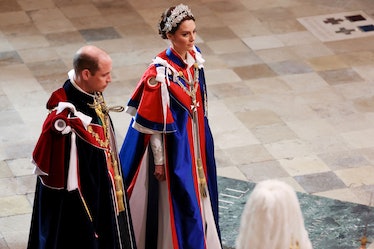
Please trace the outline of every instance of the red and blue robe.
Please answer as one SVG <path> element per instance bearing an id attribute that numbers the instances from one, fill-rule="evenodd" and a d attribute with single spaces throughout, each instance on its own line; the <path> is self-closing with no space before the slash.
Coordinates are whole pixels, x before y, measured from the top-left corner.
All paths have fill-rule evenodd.
<path id="1" fill-rule="evenodd" d="M 204 61 L 196 46 L 193 51 L 189 52 L 188 58 L 195 60 L 198 65 L 198 87 L 196 92 L 198 125 L 201 159 L 207 186 L 208 198 L 203 198 L 199 190 L 199 178 L 197 170 L 193 132 L 193 110 L 196 106 L 192 102 L 191 96 L 186 93 L 188 73 L 193 78 L 196 71 L 193 66 L 188 68 L 187 64 L 170 48 L 159 54 L 143 75 L 128 103 L 127 111 L 134 116 L 129 127 L 120 152 L 120 159 L 128 189 L 135 234 L 139 249 L 162 249 L 166 246 L 176 249 L 217 249 L 221 248 L 219 223 L 218 218 L 218 204 L 217 179 L 213 140 L 207 117 L 207 97 L 204 73 L 202 64 Z M 157 133 L 162 134 L 165 158 L 164 158 L 166 181 L 160 183 L 153 177 L 154 167 L 153 155 L 150 146 L 150 136 Z M 148 81 L 154 77 L 158 83 L 152 86 Z M 169 240 L 170 244 L 160 243 L 160 240 Z"/>
<path id="2" fill-rule="evenodd" d="M 94 103 L 94 96 L 80 90 L 68 79 L 63 87 L 53 92 L 47 104 L 47 108 L 50 112 L 44 122 L 41 134 L 33 152 L 33 161 L 36 166 L 34 172 L 38 175 L 28 244 L 28 249 L 83 249 L 136 249 L 129 209 L 123 211 L 119 210 L 114 188 L 114 183 L 112 166 L 108 156 L 109 151 L 113 152 L 113 143 L 106 143 L 102 121 L 99 118 L 94 109 L 88 105 Z M 124 197 L 124 205 L 128 208 L 128 200 Z"/>

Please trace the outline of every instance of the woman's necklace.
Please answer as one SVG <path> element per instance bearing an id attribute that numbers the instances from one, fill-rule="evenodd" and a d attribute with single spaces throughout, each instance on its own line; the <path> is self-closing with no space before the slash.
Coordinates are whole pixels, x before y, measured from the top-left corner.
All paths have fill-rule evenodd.
<path id="1" fill-rule="evenodd" d="M 198 82 L 199 76 L 199 72 L 197 63 L 194 63 L 194 76 L 192 80 L 186 79 L 186 76 L 185 78 L 182 71 L 179 71 L 178 73 L 177 82 L 180 87 L 182 88 L 185 93 L 191 97 L 193 101 L 195 100 L 196 102 L 196 93 L 199 85 Z M 188 86 L 188 88 L 186 87 L 180 79 L 184 79 L 183 80 Z"/>

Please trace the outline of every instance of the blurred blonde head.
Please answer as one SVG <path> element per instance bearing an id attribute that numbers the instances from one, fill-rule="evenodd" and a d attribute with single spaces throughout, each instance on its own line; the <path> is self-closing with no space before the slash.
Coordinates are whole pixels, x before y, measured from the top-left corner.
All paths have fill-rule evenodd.
<path id="1" fill-rule="evenodd" d="M 290 186 L 283 182 L 275 180 L 265 180 L 256 185 L 245 206 L 241 219 L 239 234 L 236 242 L 237 246 L 236 249 L 313 249 L 305 228 L 302 214 L 296 192 Z"/>

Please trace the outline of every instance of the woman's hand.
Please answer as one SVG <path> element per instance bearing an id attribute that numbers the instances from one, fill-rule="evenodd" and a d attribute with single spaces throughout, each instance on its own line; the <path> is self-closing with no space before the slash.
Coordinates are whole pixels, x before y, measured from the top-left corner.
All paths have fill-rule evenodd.
<path id="1" fill-rule="evenodd" d="M 165 174 L 165 170 L 164 165 L 155 165 L 155 169 L 154 174 L 155 178 L 159 181 L 164 181 L 166 178 Z"/>

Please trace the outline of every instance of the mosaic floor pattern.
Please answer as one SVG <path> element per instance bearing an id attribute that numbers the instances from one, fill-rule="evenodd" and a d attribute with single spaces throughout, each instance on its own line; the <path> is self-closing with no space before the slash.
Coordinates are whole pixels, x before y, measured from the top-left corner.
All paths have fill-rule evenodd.
<path id="1" fill-rule="evenodd" d="M 374 20 L 368 15 L 362 11 L 354 11 L 352 12 L 348 12 L 332 14 L 316 16 L 308 17 L 298 18 L 298 21 L 303 25 L 320 40 L 324 42 L 341 40 L 348 39 L 361 38 L 374 35 Z"/>

